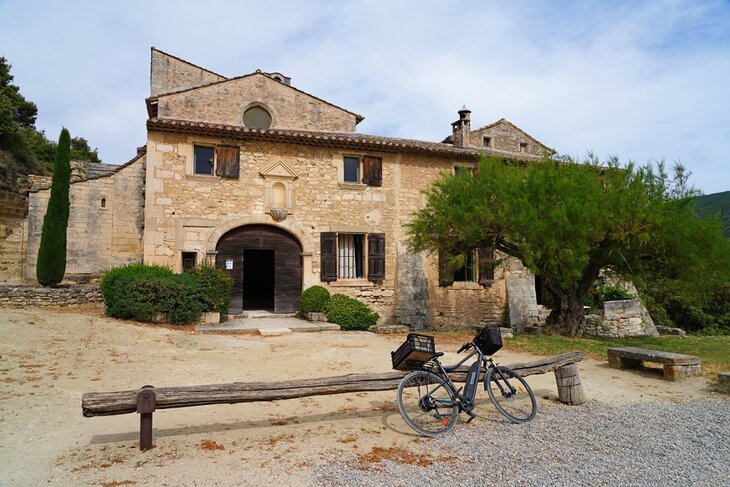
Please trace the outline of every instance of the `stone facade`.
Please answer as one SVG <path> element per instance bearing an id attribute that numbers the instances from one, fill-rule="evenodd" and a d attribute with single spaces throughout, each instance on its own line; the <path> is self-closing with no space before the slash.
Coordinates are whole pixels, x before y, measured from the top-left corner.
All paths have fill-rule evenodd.
<path id="1" fill-rule="evenodd" d="M 90 280 L 112 267 L 143 260 L 142 234 L 143 230 L 145 158 L 143 154 L 124 166 L 117 166 L 114 173 L 93 179 L 78 180 L 70 185 L 70 209 L 67 236 L 67 269 L 65 279 L 82 282 Z M 50 195 L 50 188 L 31 190 L 28 195 L 29 205 L 28 211 L 25 256 L 25 281 L 34 281 L 37 256 L 44 217 Z"/>
<path id="2" fill-rule="evenodd" d="M 290 79 L 280 74 L 259 72 L 229 79 L 153 48 L 151 72 L 151 97 L 146 100 L 149 117 L 145 153 L 114 172 L 72 183 L 67 276 L 78 281 L 89 280 L 110 267 L 137 261 L 166 265 L 179 273 L 186 262 L 216 261 L 218 245 L 230 231 L 267 225 L 282 229 L 295 238 L 301 250 L 302 289 L 318 284 L 369 303 L 381 316 L 380 325 L 403 323 L 414 329 L 451 327 L 498 322 L 508 298 L 507 275 L 525 271 L 516 263 L 499 265 L 492 280 L 479 284 L 477 279 L 440 286 L 437 256 L 409 253 L 404 226 L 425 203 L 424 190 L 441 175 L 454 173 L 456 167 L 474 167 L 482 153 L 533 161 L 549 149 L 504 119 L 471 132 L 469 110 L 459 112 L 460 119 L 452 125 L 452 137 L 440 143 L 357 134 L 356 127 L 363 117 L 292 87 Z M 360 250 L 367 267 L 371 266 L 370 242 L 384 242 L 384 252 L 375 256 L 384 261 L 384 275 L 359 271 L 359 278 L 330 277 L 322 270 L 324 237 L 328 234 L 363 236 L 368 242 Z M 26 278 L 32 281 L 43 216 L 49 193 L 48 188 L 30 191 L 24 251 Z M 214 175 L 204 175 L 196 170 L 195 146 L 222 151 L 234 166 L 231 173 L 220 173 L 220 156 L 210 159 Z M 266 111 L 272 120 L 269 129 L 245 127 L 244 113 L 253 106 Z M 345 175 L 345 159 L 360 161 L 357 180 Z M 484 137 L 491 137 L 489 146 L 484 146 Z"/>
<path id="3" fill-rule="evenodd" d="M 2 191 L 0 195 L 0 284 L 18 284 L 22 282 L 23 272 L 25 237 L 25 219 L 28 207 L 27 200 L 21 196 L 14 193 Z"/>

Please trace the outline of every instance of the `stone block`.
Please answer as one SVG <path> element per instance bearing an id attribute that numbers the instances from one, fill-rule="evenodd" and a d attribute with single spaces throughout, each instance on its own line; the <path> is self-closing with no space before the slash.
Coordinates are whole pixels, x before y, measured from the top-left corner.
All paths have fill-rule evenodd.
<path id="1" fill-rule="evenodd" d="M 730 394 L 730 372 L 722 372 L 717 375 L 717 386 L 719 391 L 725 393 Z"/>
<path id="2" fill-rule="evenodd" d="M 626 317 L 639 317 L 641 314 L 641 304 L 638 300 L 632 299 L 630 300 L 607 301 L 603 303 L 604 307 L 604 318 L 609 320 L 614 319 L 620 319 Z"/>

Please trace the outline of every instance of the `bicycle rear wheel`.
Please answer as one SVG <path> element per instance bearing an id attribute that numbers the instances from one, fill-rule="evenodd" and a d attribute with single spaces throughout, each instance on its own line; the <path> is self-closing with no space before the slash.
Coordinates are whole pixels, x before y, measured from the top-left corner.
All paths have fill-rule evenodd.
<path id="1" fill-rule="evenodd" d="M 490 367 L 485 379 L 485 387 L 491 400 L 500 413 L 514 423 L 527 423 L 535 417 L 537 410 L 536 399 L 530 387 L 521 375 L 507 367 L 502 366 Z"/>
<path id="2" fill-rule="evenodd" d="M 399 385 L 397 392 L 397 402 L 398 408 L 403 418 L 410 427 L 420 434 L 426 436 L 434 436 L 451 430 L 457 422 L 459 410 L 452 387 L 445 379 L 430 372 L 418 370 L 406 375 Z"/>

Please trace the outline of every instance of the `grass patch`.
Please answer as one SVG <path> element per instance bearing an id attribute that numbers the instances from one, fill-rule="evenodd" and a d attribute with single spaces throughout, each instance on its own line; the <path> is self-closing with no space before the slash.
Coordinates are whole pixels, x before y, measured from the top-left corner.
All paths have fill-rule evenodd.
<path id="1" fill-rule="evenodd" d="M 586 356 L 600 360 L 607 361 L 607 349 L 615 347 L 636 347 L 697 356 L 701 357 L 703 375 L 714 375 L 719 372 L 730 371 L 730 356 L 727 352 L 730 347 L 730 336 L 690 336 L 633 337 L 620 339 L 614 338 L 571 338 L 556 336 L 519 334 L 506 341 L 506 348 L 513 351 L 521 351 L 544 355 L 553 355 L 578 350 L 583 352 Z"/>

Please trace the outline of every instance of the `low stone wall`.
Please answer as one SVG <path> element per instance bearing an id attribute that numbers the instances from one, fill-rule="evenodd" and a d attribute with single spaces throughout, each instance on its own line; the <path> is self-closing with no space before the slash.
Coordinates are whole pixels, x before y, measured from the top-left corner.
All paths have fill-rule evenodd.
<path id="1" fill-rule="evenodd" d="M 74 305 L 98 302 L 102 302 L 102 296 L 100 288 L 96 285 L 74 285 L 67 287 L 50 288 L 21 286 L 11 286 L 5 285 L 0 287 L 0 307 L 54 306 L 63 306 Z"/>
<path id="2" fill-rule="evenodd" d="M 632 299 L 630 300 L 608 301 L 603 303 L 604 308 L 602 316 L 596 315 L 590 315 L 586 317 L 585 335 L 607 337 L 648 336 L 658 336 L 657 330 L 648 312 L 639 300 Z"/>

